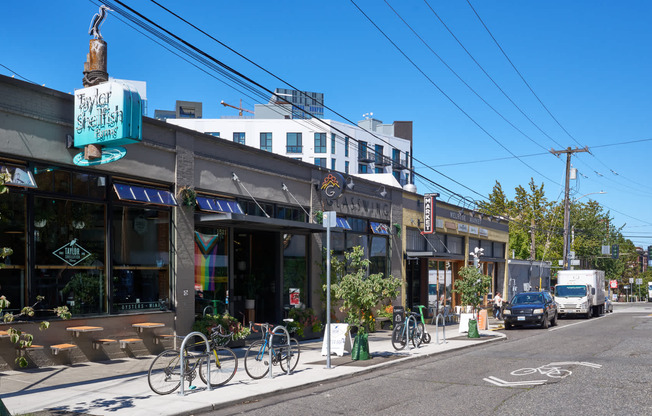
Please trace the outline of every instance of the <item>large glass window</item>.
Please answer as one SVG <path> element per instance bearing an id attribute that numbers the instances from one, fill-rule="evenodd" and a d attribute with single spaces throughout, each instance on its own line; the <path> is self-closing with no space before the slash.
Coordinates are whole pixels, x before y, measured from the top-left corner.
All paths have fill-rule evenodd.
<path id="1" fill-rule="evenodd" d="M 272 133 L 260 133 L 260 149 L 263 150 L 270 152 L 272 151 Z"/>
<path id="2" fill-rule="evenodd" d="M 371 236 L 371 244 L 369 252 L 369 260 L 371 261 L 369 269 L 370 274 L 382 273 L 386 278 L 388 274 L 388 258 L 387 254 L 388 250 L 388 238 L 379 236 Z"/>
<path id="3" fill-rule="evenodd" d="M 326 167 L 327 159 L 325 158 L 314 158 L 314 164 L 317 166 L 324 167 L 324 168 Z"/>
<path id="4" fill-rule="evenodd" d="M 335 154 L 336 150 L 336 135 L 333 133 L 331 133 L 331 154 Z"/>
<path id="5" fill-rule="evenodd" d="M 5 296 L 11 302 L 10 308 L 5 311 L 16 313 L 26 306 L 25 299 L 27 293 L 26 282 L 26 216 L 25 195 L 12 189 L 9 193 L 0 194 L 0 248 L 10 248 L 14 252 L 5 258 L 0 260 L 4 265 L 0 270 L 0 294 Z"/>
<path id="6" fill-rule="evenodd" d="M 345 136 L 344 147 L 345 153 L 345 157 L 348 157 L 349 155 L 349 137 L 347 136 Z"/>
<path id="7" fill-rule="evenodd" d="M 204 310 L 213 314 L 224 313 L 227 307 L 228 279 L 228 233 L 227 229 L 199 227 L 195 233 L 195 314 L 203 314 Z"/>
<path id="8" fill-rule="evenodd" d="M 33 303 L 38 295 L 45 298 L 41 305 L 46 309 L 67 305 L 74 315 L 106 313 L 109 288 L 106 276 L 105 257 L 105 205 L 62 199 L 34 197 L 35 227 L 34 241 L 35 255 L 35 265 L 28 302 Z M 60 178 L 71 177 L 71 172 L 65 172 L 70 175 L 54 175 Z"/>
<path id="9" fill-rule="evenodd" d="M 286 133 L 286 153 L 302 153 L 302 133 Z"/>
<path id="10" fill-rule="evenodd" d="M 327 153 L 326 133 L 314 133 L 314 152 L 317 153 Z"/>
<path id="11" fill-rule="evenodd" d="M 345 161 L 345 173 L 347 173 L 348 175 L 350 167 L 349 162 L 350 161 Z"/>
<path id="12" fill-rule="evenodd" d="M 290 292 L 296 293 L 298 291 L 300 305 L 297 306 L 310 306 L 309 301 L 309 288 L 307 275 L 307 263 L 306 248 L 307 240 L 305 235 L 284 234 L 283 239 L 283 273 L 284 290 L 283 294 L 284 304 L 286 308 L 290 307 Z"/>
<path id="13" fill-rule="evenodd" d="M 113 242 L 112 249 L 113 265 L 113 274 L 112 312 L 120 313 L 146 309 L 158 309 L 169 297 L 169 255 L 170 215 L 169 211 L 135 206 L 116 206 L 113 211 Z"/>

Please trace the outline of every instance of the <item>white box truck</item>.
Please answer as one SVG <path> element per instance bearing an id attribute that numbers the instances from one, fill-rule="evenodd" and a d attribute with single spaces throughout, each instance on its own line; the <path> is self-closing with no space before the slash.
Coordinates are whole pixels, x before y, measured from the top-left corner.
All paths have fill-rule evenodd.
<path id="1" fill-rule="evenodd" d="M 605 297 L 605 275 L 604 271 L 598 270 L 564 270 L 557 273 L 557 283 L 554 290 L 554 296 L 557 304 L 559 317 L 568 314 L 577 314 L 584 315 L 587 319 L 593 316 L 598 316 L 604 313 Z"/>

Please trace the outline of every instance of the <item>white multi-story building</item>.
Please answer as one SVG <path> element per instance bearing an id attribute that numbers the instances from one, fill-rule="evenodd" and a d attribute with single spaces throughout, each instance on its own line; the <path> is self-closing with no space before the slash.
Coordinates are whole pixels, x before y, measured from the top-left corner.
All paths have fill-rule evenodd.
<path id="1" fill-rule="evenodd" d="M 179 117 L 173 118 L 168 115 L 176 112 L 168 112 L 164 118 L 170 123 L 232 141 L 328 168 L 351 175 L 366 174 L 391 174 L 401 186 L 414 182 L 410 177 L 412 149 L 412 121 L 396 121 L 391 124 L 384 124 L 378 120 L 371 118 L 360 121 L 356 126 L 328 119 L 297 119 L 290 116 L 291 109 L 286 105 L 265 104 L 255 106 L 255 116 L 218 119 L 210 119 Z"/>

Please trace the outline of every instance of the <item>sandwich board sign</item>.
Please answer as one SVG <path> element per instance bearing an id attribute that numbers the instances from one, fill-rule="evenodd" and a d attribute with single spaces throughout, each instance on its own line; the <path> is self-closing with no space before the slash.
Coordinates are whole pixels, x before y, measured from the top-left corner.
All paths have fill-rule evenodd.
<path id="1" fill-rule="evenodd" d="M 330 324 L 330 331 L 332 339 L 333 340 L 330 345 L 332 355 L 334 353 L 339 356 L 344 356 L 345 349 L 349 353 L 351 352 L 353 343 L 348 329 L 348 324 L 336 323 L 338 324 Z M 323 356 L 327 355 L 328 339 L 328 331 L 325 331 L 321 354 Z"/>

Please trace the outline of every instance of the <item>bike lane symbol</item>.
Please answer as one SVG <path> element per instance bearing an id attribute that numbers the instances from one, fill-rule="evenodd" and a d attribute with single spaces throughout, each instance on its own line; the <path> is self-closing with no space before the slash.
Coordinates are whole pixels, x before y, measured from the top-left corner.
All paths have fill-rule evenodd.
<path id="1" fill-rule="evenodd" d="M 522 376 L 536 374 L 540 374 L 552 378 L 562 379 L 567 377 L 572 374 L 572 371 L 562 368 L 562 366 L 577 365 L 598 369 L 602 367 L 602 365 L 588 362 L 568 361 L 570 362 L 554 362 L 535 368 L 522 368 L 511 372 L 510 374 L 514 376 Z M 530 387 L 536 385 L 541 385 L 546 383 L 547 379 L 538 380 L 520 381 L 512 382 L 503 380 L 493 376 L 488 377 L 482 380 L 501 387 Z"/>

